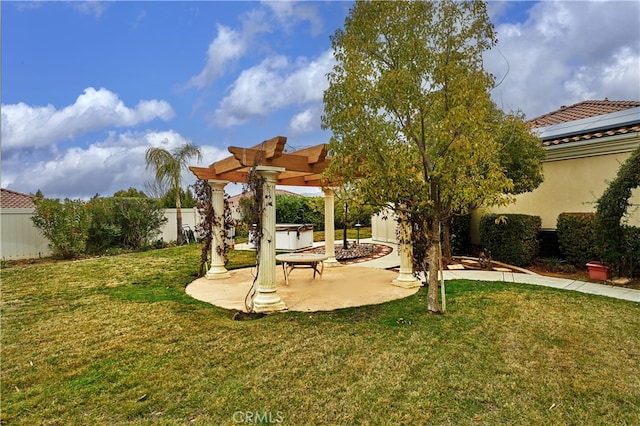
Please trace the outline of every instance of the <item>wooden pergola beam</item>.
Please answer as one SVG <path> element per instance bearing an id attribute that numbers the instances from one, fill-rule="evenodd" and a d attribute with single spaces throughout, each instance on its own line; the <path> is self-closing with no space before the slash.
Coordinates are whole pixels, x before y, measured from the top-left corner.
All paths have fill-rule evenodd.
<path id="1" fill-rule="evenodd" d="M 330 163 L 331 159 L 327 157 L 327 148 L 325 143 L 288 153 L 283 152 L 288 138 L 281 136 L 277 136 L 254 146 L 250 148 L 237 147 L 233 146 L 228 148 L 231 156 L 213 163 L 208 167 L 188 167 L 199 179 L 214 180 L 220 180 L 232 182 L 245 182 L 252 166 L 267 166 L 284 168 L 285 172 L 281 173 L 277 180 L 277 184 L 283 185 L 306 186 L 322 186 L 323 180 L 321 174 Z"/>
<path id="2" fill-rule="evenodd" d="M 233 158 L 244 167 L 250 167 L 254 165 L 259 165 L 279 167 L 284 167 L 288 171 L 310 173 L 317 173 L 322 171 L 328 165 L 328 161 L 323 159 L 322 162 L 311 163 L 308 157 L 298 154 L 298 152 L 290 153 L 283 153 L 276 157 L 269 158 L 265 158 L 264 153 L 259 150 L 249 148 L 233 147 L 228 147 L 229 151 L 233 154 Z"/>
<path id="3" fill-rule="evenodd" d="M 307 157 L 309 164 L 314 164 L 319 162 L 325 160 L 327 152 L 326 144 L 318 145 L 306 148 L 290 153 L 293 154 Z"/>

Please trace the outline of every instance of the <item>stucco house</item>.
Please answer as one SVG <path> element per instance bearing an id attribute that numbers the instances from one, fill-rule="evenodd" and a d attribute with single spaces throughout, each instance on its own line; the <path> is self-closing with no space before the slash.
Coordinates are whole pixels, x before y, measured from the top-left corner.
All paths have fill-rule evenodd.
<path id="1" fill-rule="evenodd" d="M 584 101 L 535 118 L 530 121 L 547 152 L 543 165 L 545 180 L 538 188 L 531 192 L 517 196 L 514 204 L 501 208 L 490 208 L 490 212 L 503 213 L 522 213 L 542 217 L 542 230 L 555 231 L 558 214 L 565 212 L 594 212 L 596 208 L 594 203 L 603 193 L 611 180 L 615 177 L 620 166 L 640 144 L 640 101 L 612 101 L 606 99 Z M 629 210 L 629 224 L 640 227 L 640 190 L 636 189 L 632 194 L 631 203 L 636 207 Z"/>
<path id="2" fill-rule="evenodd" d="M 619 167 L 640 144 L 640 101 L 613 101 L 605 99 L 583 101 L 534 118 L 529 121 L 541 139 L 547 153 L 543 165 L 545 180 L 538 188 L 529 193 L 518 195 L 515 203 L 499 208 L 494 207 L 480 210 L 474 214 L 472 241 L 479 243 L 478 226 L 480 215 L 487 212 L 504 213 L 518 213 L 541 216 L 543 232 L 554 234 L 558 215 L 564 212 L 595 212 L 595 201 L 602 195 L 608 184 L 616 175 Z M 383 221 L 378 217 L 372 221 L 372 238 L 382 241 L 395 241 L 396 222 L 392 220 Z M 633 192 L 631 201 L 638 209 L 630 209 L 629 224 L 640 227 L 640 188 Z"/>

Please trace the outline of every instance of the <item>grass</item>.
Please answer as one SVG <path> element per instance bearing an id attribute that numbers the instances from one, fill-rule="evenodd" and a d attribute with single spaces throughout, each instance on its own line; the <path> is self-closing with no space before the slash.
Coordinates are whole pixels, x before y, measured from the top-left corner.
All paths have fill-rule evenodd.
<path id="1" fill-rule="evenodd" d="M 183 288 L 196 277 L 200 248 L 194 245 L 162 250 L 78 261 L 16 266 L 2 270 L 2 422 L 9 424 L 243 424 L 250 415 L 253 423 L 264 424 L 281 420 L 283 424 L 640 424 L 640 304 L 572 292 L 523 285 L 454 281 L 447 283 L 448 313 L 442 317 L 427 314 L 424 288 L 412 297 L 379 305 L 320 313 L 281 313 L 250 321 L 232 321 L 232 313 L 189 298 Z M 230 265 L 252 263 L 252 259 L 233 251 Z"/>

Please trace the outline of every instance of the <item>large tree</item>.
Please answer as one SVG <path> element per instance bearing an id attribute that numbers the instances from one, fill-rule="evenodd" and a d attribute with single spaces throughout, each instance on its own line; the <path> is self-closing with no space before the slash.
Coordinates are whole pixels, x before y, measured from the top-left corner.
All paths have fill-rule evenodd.
<path id="1" fill-rule="evenodd" d="M 415 225 L 412 240 L 426 245 L 427 252 L 418 266 L 429 271 L 428 308 L 430 312 L 441 312 L 438 296 L 438 264 L 442 221 L 450 212 L 465 208 L 480 199 L 489 204 L 500 203 L 513 186 L 500 164 L 500 146 L 496 138 L 495 106 L 490 99 L 489 90 L 494 86 L 494 78 L 483 69 L 482 53 L 496 44 L 496 38 L 484 3 L 446 0 L 437 2 L 357 2 L 346 19 L 344 29 L 337 30 L 331 39 L 337 63 L 329 74 L 329 88 L 324 92 L 325 110 L 322 125 L 333 133 L 329 148 L 334 159 L 326 174 L 353 186 L 369 204 L 389 205 L 408 216 Z"/>
<path id="2" fill-rule="evenodd" d="M 184 240 L 184 235 L 182 227 L 182 218 L 180 192 L 182 181 L 182 170 L 187 168 L 189 161 L 194 158 L 199 161 L 202 159 L 201 151 L 199 147 L 193 144 L 187 143 L 170 152 L 164 148 L 156 147 L 151 147 L 146 152 L 145 160 L 147 169 L 152 168 L 155 170 L 155 180 L 159 183 L 161 187 L 167 187 L 175 193 L 176 218 L 177 234 L 177 243 L 182 244 Z"/>

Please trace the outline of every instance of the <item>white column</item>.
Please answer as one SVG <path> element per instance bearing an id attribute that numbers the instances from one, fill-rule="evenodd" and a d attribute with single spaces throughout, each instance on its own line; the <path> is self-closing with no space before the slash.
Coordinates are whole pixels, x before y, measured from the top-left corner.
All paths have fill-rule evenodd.
<path id="1" fill-rule="evenodd" d="M 411 233 L 411 229 L 410 224 L 407 219 L 406 213 L 402 212 L 398 212 L 399 222 L 398 224 L 400 232 L 400 267 L 398 277 L 392 281 L 393 285 L 406 288 L 412 288 L 421 286 L 422 284 L 413 274 L 412 254 Z"/>
<path id="2" fill-rule="evenodd" d="M 323 191 L 325 195 L 324 201 L 325 215 L 325 253 L 329 258 L 323 263 L 327 267 L 339 266 L 340 265 L 335 256 L 335 232 L 334 209 L 334 192 L 333 188 L 324 188 Z"/>
<path id="3" fill-rule="evenodd" d="M 230 277 L 229 273 L 226 269 L 223 255 L 218 251 L 224 248 L 224 237 L 225 232 L 224 225 L 224 188 L 228 182 L 226 181 L 209 180 L 208 182 L 211 188 L 211 202 L 215 217 L 212 227 L 211 267 L 205 275 L 207 279 L 222 279 Z"/>
<path id="4" fill-rule="evenodd" d="M 288 308 L 277 293 L 276 284 L 276 222 L 275 189 L 277 176 L 286 169 L 283 168 L 263 166 L 259 166 L 256 170 L 259 175 L 266 179 L 263 185 L 263 200 L 261 200 L 262 212 L 262 237 L 260 243 L 260 258 L 257 282 L 257 293 L 253 301 L 254 311 L 267 313 L 285 310 Z"/>

